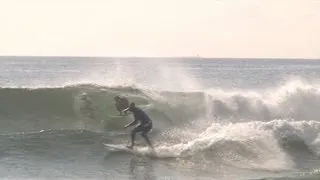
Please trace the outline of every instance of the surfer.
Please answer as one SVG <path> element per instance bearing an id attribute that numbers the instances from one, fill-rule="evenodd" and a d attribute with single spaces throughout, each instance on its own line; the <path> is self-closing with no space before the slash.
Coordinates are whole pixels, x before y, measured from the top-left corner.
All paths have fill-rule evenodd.
<path id="1" fill-rule="evenodd" d="M 86 115 L 91 118 L 94 119 L 94 108 L 92 107 L 92 103 L 90 99 L 88 98 L 86 93 L 83 93 L 81 96 L 81 100 L 82 100 L 84 104 L 82 108 L 81 106 L 81 111 Z"/>
<path id="2" fill-rule="evenodd" d="M 138 123 L 139 120 L 140 124 L 134 128 L 131 132 L 131 145 L 127 146 L 128 148 L 132 149 L 134 145 L 135 138 L 135 134 L 137 133 L 141 133 L 141 135 L 145 140 L 149 147 L 153 148 L 147 134 L 152 128 L 152 122 L 148 115 L 141 109 L 135 106 L 135 103 L 132 102 L 128 108 L 123 111 L 130 111 L 132 112 L 134 117 L 134 121 L 126 125 L 125 128 L 129 127 Z"/>
<path id="3" fill-rule="evenodd" d="M 124 97 L 117 96 L 113 99 L 115 99 L 116 103 L 115 105 L 117 109 L 120 113 L 120 115 L 124 115 L 121 113 L 124 112 L 125 114 L 127 113 L 123 111 L 129 107 L 129 103 L 128 99 Z"/>

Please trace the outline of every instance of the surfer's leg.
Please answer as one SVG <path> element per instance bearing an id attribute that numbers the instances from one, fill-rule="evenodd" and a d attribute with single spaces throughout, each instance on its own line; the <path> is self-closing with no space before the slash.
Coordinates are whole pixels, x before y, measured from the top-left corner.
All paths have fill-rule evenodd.
<path id="1" fill-rule="evenodd" d="M 144 131 L 141 135 L 145 140 L 149 147 L 153 148 L 153 147 L 148 137 Z"/>
<path id="2" fill-rule="evenodd" d="M 147 135 L 148 132 L 152 129 L 152 125 L 147 125 L 149 126 L 143 127 L 143 131 L 141 135 L 145 140 L 149 147 L 153 148 L 153 147 Z"/>
<path id="3" fill-rule="evenodd" d="M 142 128 L 141 126 L 138 126 L 134 128 L 131 132 L 131 145 L 128 146 L 128 148 L 133 148 L 133 147 L 135 143 L 135 134 L 139 132 L 141 132 Z"/>
<path id="4" fill-rule="evenodd" d="M 132 131 L 131 134 L 131 144 L 128 146 L 127 147 L 132 149 L 134 145 L 135 137 L 135 132 Z"/>

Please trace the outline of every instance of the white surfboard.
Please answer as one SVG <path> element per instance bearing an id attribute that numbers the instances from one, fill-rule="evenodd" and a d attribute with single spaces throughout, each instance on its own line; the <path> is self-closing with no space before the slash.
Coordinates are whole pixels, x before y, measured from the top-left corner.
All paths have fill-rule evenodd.
<path id="1" fill-rule="evenodd" d="M 129 152 L 133 152 L 134 150 L 129 148 L 124 145 L 118 144 L 119 145 L 113 144 L 104 144 L 105 147 L 110 150 L 115 151 L 122 151 Z"/>
<path id="2" fill-rule="evenodd" d="M 122 152 L 131 153 L 137 155 L 147 156 L 152 157 L 157 157 L 156 154 L 155 150 L 149 151 L 147 147 L 142 147 L 138 148 L 136 147 L 132 149 L 129 148 L 122 144 L 104 144 L 105 148 L 111 151 L 118 151 Z"/>

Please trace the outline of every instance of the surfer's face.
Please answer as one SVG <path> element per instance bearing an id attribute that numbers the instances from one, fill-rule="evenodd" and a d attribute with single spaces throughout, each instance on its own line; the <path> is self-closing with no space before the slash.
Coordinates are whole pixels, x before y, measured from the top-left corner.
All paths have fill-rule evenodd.
<path id="1" fill-rule="evenodd" d="M 134 107 L 130 106 L 128 110 L 132 112 L 134 109 Z"/>
<path id="2" fill-rule="evenodd" d="M 136 109 L 135 105 L 130 105 L 128 110 L 132 112 Z"/>

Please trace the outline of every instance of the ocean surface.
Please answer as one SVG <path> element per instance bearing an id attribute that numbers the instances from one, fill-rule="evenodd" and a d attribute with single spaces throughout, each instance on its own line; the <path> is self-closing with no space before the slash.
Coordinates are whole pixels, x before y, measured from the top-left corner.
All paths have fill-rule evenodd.
<path id="1" fill-rule="evenodd" d="M 45 57 L 0 57 L 0 179 L 95 179 L 118 180 L 207 180 L 213 179 L 238 180 L 315 180 L 320 178 L 320 60 L 246 59 L 156 58 L 107 58 Z M 122 120 L 114 105 L 114 98 L 117 94 L 124 96 L 146 111 L 154 121 L 154 129 L 149 134 L 155 148 L 155 154 L 149 151 L 141 137 L 137 136 L 136 154 L 110 150 L 104 147 L 103 143 L 118 144 L 128 144 L 130 129 L 124 130 L 124 125 L 134 120 L 131 114 Z M 84 100 L 85 95 L 89 100 Z"/>

